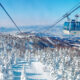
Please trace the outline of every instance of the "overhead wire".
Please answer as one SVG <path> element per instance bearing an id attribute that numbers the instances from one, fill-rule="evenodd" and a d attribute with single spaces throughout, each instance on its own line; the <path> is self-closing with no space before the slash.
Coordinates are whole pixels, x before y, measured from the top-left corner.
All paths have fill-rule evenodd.
<path id="1" fill-rule="evenodd" d="M 0 4 L 1 7 L 7 15 L 15 26 L 18 30 L 21 34 L 22 32 L 18 26 L 15 22 L 7 11 L 1 3 Z"/>
<path id="2" fill-rule="evenodd" d="M 60 18 L 52 25 L 47 28 L 44 32 L 44 33 L 48 31 L 58 24 L 60 22 L 65 18 L 72 14 L 73 12 L 79 8 L 80 8 L 80 6 L 80 2 L 76 5 L 69 11 Z M 1 8 L 2 8 L 10 19 L 13 23 L 20 33 L 21 33 L 21 31 L 15 22 L 7 11 L 1 3 L 0 4 Z M 79 6 L 77 6 L 78 4 Z"/>
<path id="3" fill-rule="evenodd" d="M 79 8 L 80 8 L 80 2 L 77 4 L 70 10 L 60 18 L 52 25 L 48 27 L 45 31 L 41 31 L 44 33 L 48 32 L 50 30 L 57 25 L 57 24 L 70 15 Z"/>

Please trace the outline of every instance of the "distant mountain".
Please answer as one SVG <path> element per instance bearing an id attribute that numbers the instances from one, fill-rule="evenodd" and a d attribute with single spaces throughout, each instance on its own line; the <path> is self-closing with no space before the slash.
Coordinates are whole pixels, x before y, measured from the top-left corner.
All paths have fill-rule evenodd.
<path id="1" fill-rule="evenodd" d="M 35 48 L 36 49 L 51 48 L 57 48 L 55 47 L 60 48 L 69 48 L 67 49 L 72 48 L 73 49 L 74 48 L 79 49 L 80 45 L 80 38 L 76 38 L 78 37 L 70 39 L 68 38 L 63 38 L 52 36 L 54 37 L 49 36 L 45 36 L 45 34 L 41 33 L 42 34 L 36 33 L 24 32 L 26 33 L 22 33 L 13 35 L 8 34 L 10 35 L 7 34 L 6 36 L 6 34 L 0 35 L 0 38 L 4 38 L 3 37 L 5 38 L 5 40 L 9 41 L 9 43 L 7 43 L 10 48 L 11 48 L 11 46 L 15 48 L 16 47 L 18 49 L 23 49 L 24 51 L 24 49 L 29 47 L 30 49 Z M 3 39 L 1 39 L 2 41 Z"/>
<path id="2" fill-rule="evenodd" d="M 48 34 L 53 35 L 59 36 L 57 35 L 62 35 L 62 31 L 63 27 L 62 26 L 58 26 L 54 27 L 49 30 L 50 26 L 44 26 L 40 25 L 37 25 L 33 26 L 21 26 L 19 27 L 22 32 L 26 32 L 35 33 L 43 32 L 44 33 L 46 29 L 47 31 L 47 35 L 50 35 Z M 0 27 L 0 32 L 12 32 L 10 33 L 15 32 L 17 32 L 18 31 L 16 27 L 7 27 L 9 28 L 5 27 Z M 38 35 L 39 35 L 39 34 L 38 33 Z"/>
<path id="3" fill-rule="evenodd" d="M 0 32 L 11 32 L 17 30 L 14 28 L 12 28 L 0 27 Z"/>
<path id="4" fill-rule="evenodd" d="M 37 25 L 33 26 L 22 26 L 18 27 L 22 30 L 20 31 L 30 31 L 33 32 L 31 31 L 40 32 L 45 30 L 49 30 L 48 29 L 50 26 L 44 26 Z M 5 27 L 0 27 L 0 32 L 6 32 L 17 31 L 17 28 L 15 27 L 7 27 L 9 28 Z M 50 31 L 54 32 L 55 31 L 59 29 L 61 30 L 63 28 L 59 26 L 52 28 Z"/>
<path id="5" fill-rule="evenodd" d="M 37 36 L 45 36 L 46 35 L 46 36 L 56 36 L 56 37 L 60 37 L 60 38 L 71 38 L 71 37 L 79 37 L 79 35 L 67 35 L 63 33 L 63 26 L 55 26 L 52 28 L 50 29 L 50 26 L 43 26 L 42 25 L 40 26 L 40 25 L 35 25 L 35 26 L 20 26 L 19 28 L 20 28 L 20 29 L 22 32 L 25 32 L 25 33 L 35 33 Z M 9 27 L 8 29 L 7 27 L 0 27 L 0 32 L 7 32 L 7 33 L 12 33 L 12 32 L 15 33 L 18 32 L 17 28 L 16 27 Z M 45 34 L 45 30 L 46 30 L 46 34 Z M 36 34 L 36 33 L 39 33 L 39 34 Z M 40 32 L 42 32 L 41 34 Z M 43 34 L 44 33 L 44 34 Z"/>

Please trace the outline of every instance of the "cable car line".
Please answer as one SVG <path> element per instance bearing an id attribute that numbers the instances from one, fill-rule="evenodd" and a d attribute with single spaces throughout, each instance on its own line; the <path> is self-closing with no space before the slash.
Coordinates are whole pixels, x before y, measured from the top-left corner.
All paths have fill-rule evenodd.
<path id="1" fill-rule="evenodd" d="M 64 19 L 67 18 L 74 12 L 79 8 L 80 8 L 80 2 L 76 5 L 69 11 L 60 18 L 52 25 L 47 28 L 44 32 L 44 33 L 50 30 L 51 29 Z M 1 7 L 7 15 L 15 26 L 18 30 L 21 34 L 22 32 L 21 31 L 15 22 L 9 14 L 1 3 L 0 4 Z M 43 31 L 42 30 L 42 32 L 43 32 Z"/>
<path id="2" fill-rule="evenodd" d="M 0 3 L 1 8 L 2 8 L 7 15 L 15 26 L 18 30 L 21 34 L 21 31 L 15 22 L 9 14 L 2 4 Z"/>
<path id="3" fill-rule="evenodd" d="M 80 2 L 79 2 L 77 7 L 75 6 L 69 11 L 65 14 L 58 20 L 52 25 L 48 27 L 50 28 L 47 28 L 44 32 L 44 33 L 50 30 L 51 29 L 60 22 L 64 19 L 69 16 L 79 8 L 80 8 Z"/>

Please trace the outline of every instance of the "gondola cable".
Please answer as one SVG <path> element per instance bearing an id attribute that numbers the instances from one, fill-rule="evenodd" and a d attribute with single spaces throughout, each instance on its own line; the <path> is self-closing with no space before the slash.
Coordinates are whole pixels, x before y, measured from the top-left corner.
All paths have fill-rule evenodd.
<path id="1" fill-rule="evenodd" d="M 60 22 L 64 19 L 69 16 L 75 11 L 79 8 L 80 8 L 80 2 L 76 5 L 69 11 L 65 14 L 52 25 L 48 27 L 50 28 L 48 28 L 44 31 L 40 32 L 41 33 L 45 33 L 49 31 Z M 77 5 L 78 5 L 78 6 L 77 7 Z"/>
<path id="2" fill-rule="evenodd" d="M 1 7 L 7 15 L 15 26 L 18 30 L 21 34 L 22 32 L 15 22 L 7 11 L 1 3 L 0 4 Z"/>

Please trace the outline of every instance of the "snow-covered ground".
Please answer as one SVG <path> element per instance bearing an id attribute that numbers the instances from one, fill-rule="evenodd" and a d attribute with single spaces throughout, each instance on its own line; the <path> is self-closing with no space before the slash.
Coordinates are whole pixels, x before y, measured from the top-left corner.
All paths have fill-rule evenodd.
<path id="1" fill-rule="evenodd" d="M 14 68 L 13 66 L 10 70 L 12 74 L 12 76 L 9 76 L 8 79 L 17 80 L 52 80 L 50 76 L 50 73 L 48 72 L 44 72 L 43 67 L 44 69 L 44 65 L 40 62 L 35 60 L 33 61 L 30 60 L 30 65 L 29 62 L 25 61 L 27 60 L 21 59 L 17 61 L 17 62 L 14 66 Z"/>
<path id="2" fill-rule="evenodd" d="M 80 80 L 80 51 L 76 49 L 70 48 L 61 48 L 53 47 L 55 48 L 45 47 L 44 49 L 40 48 L 37 48 L 38 43 L 36 46 L 34 43 L 34 42 L 36 43 L 41 40 L 42 40 L 46 45 L 48 40 L 51 45 L 51 43 L 54 44 L 52 39 L 47 37 L 45 41 L 44 42 L 44 37 L 43 39 L 36 37 L 36 40 L 33 36 L 33 38 L 29 37 L 31 38 L 23 38 L 16 36 L 16 37 L 9 35 L 5 36 L 7 35 L 4 35 L 0 36 L 0 80 Z M 56 43 L 59 43 L 59 41 L 55 40 Z M 66 43 L 66 40 L 62 41 L 64 42 L 65 41 Z M 44 44 L 40 45 L 41 46 Z"/>

